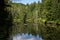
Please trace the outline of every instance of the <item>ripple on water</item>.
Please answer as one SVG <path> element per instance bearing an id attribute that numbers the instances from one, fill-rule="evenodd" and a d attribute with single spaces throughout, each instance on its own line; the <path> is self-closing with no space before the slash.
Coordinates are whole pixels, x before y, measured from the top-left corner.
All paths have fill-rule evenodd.
<path id="1" fill-rule="evenodd" d="M 42 40 L 42 39 L 41 35 L 39 38 L 39 35 L 35 36 L 31 34 L 25 33 L 27 34 L 22 33 L 22 34 L 13 35 L 13 40 Z"/>

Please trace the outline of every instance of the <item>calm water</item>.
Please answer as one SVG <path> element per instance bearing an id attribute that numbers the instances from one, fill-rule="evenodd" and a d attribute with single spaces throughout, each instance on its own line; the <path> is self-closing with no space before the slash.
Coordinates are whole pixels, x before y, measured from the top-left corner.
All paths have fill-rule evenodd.
<path id="1" fill-rule="evenodd" d="M 23 33 L 21 34 L 17 34 L 12 36 L 12 39 L 15 40 L 42 40 L 42 37 L 38 35 L 35 35 L 35 36 L 31 34 L 25 33 L 26 34 Z"/>
<path id="2" fill-rule="evenodd" d="M 22 23 L 17 23 L 17 25 L 16 23 L 14 27 L 13 25 L 13 31 L 12 29 L 13 36 L 11 36 L 11 39 L 14 40 L 42 40 L 41 31 L 41 29 L 39 25 L 41 24 L 28 23 L 26 24 L 28 25 L 26 25 Z"/>

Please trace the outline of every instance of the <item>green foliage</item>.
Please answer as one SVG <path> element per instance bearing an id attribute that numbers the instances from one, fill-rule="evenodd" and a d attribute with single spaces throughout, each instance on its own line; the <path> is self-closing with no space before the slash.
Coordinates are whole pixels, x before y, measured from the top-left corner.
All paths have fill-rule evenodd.
<path id="1" fill-rule="evenodd" d="M 11 8 L 10 9 L 11 9 L 11 12 L 13 16 L 13 21 L 14 21 L 13 23 L 14 23 L 14 27 L 13 28 L 16 26 L 17 29 L 16 30 L 14 29 L 16 33 L 18 31 L 18 32 L 24 32 L 27 31 L 29 34 L 30 32 L 33 33 L 33 34 L 37 32 L 38 33 L 41 34 L 45 40 L 59 40 L 60 39 L 59 37 L 60 37 L 60 31 L 59 30 L 60 30 L 60 2 L 58 2 L 58 0 L 43 0 L 43 2 L 41 3 L 40 2 L 36 3 L 35 2 L 31 4 L 27 4 L 27 5 L 21 4 L 21 3 L 11 3 Z M 29 27 L 20 27 L 20 24 L 22 21 L 23 23 L 30 23 L 33 24 L 34 27 L 31 26 L 31 27 L 28 25 Z M 30 29 L 29 31 L 27 29 Z M 36 30 L 36 32 L 34 30 Z M 38 24 L 40 24 L 38 25 Z M 21 30 L 21 29 L 23 29 Z M 38 30 L 38 29 L 40 29 Z M 35 25 L 34 25 L 35 24 Z M 18 30 L 19 30 L 19 31 Z M 33 31 L 32 31 L 33 30 Z"/>
<path id="2" fill-rule="evenodd" d="M 60 26 L 59 21 L 60 23 L 60 15 L 59 17 L 60 13 L 60 12 L 57 11 L 60 11 L 58 0 L 46 0 L 42 3 L 44 4 L 44 8 L 42 14 L 43 12 L 43 16 L 44 14 L 46 19 L 45 27 L 43 27 L 45 31 L 42 30 L 43 36 L 44 39 L 47 40 L 60 40 L 59 35 L 60 37 L 60 31 L 57 29 L 60 29 L 59 26 Z M 45 35 L 45 36 L 44 37 L 44 35 Z"/>

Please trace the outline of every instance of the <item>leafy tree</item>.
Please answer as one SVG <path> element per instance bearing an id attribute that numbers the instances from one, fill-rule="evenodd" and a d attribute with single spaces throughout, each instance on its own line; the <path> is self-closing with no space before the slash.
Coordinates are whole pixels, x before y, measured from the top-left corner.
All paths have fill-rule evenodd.
<path id="1" fill-rule="evenodd" d="M 19 29 L 19 32 L 24 32 L 24 31 L 27 31 L 27 29 L 30 29 L 31 28 L 32 30 L 36 30 L 36 32 L 34 31 L 33 32 L 31 31 L 32 34 L 34 32 L 35 33 L 37 32 L 38 33 L 39 32 L 39 35 L 41 32 L 42 35 L 45 40 L 59 40 L 59 36 L 60 36 L 59 34 L 60 34 L 59 28 L 60 29 L 60 24 L 59 23 L 60 23 L 60 16 L 59 15 L 60 15 L 60 3 L 59 0 L 42 0 L 42 3 L 39 2 L 37 3 L 35 2 L 30 4 L 25 5 L 21 3 L 11 3 L 11 12 L 13 16 L 13 20 L 14 22 L 13 23 L 14 23 L 14 27 L 13 28 L 14 28 L 14 30 L 13 31 L 14 33 L 17 33 L 18 30 Z M 29 26 L 29 27 L 26 27 L 26 28 L 25 27 L 23 28 L 23 27 L 20 27 L 20 24 L 21 22 L 24 22 L 24 23 L 31 23 L 31 24 L 36 24 L 36 25 L 33 25 L 34 27 L 31 27 Z M 21 28 L 23 29 L 20 31 Z M 17 29 L 16 31 L 15 29 Z M 38 31 L 38 29 L 40 30 Z M 24 29 L 25 28 L 25 30 Z M 39 23 L 39 24 L 38 24 Z M 38 25 L 39 25 L 39 26 Z M 15 30 L 15 31 L 14 30 Z M 30 32 L 29 33 L 30 33 Z M 54 32 L 54 33 L 53 33 Z"/>

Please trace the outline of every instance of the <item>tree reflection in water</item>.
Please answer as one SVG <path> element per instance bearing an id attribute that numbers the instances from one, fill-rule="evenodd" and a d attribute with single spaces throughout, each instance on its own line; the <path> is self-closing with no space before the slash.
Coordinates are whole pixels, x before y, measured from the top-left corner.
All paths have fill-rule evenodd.
<path id="1" fill-rule="evenodd" d="M 18 34 L 13 36 L 13 40 L 42 40 L 41 36 L 40 38 L 39 35 L 34 36 L 34 35 L 26 33 L 27 34 L 21 33 L 23 34 Z"/>

